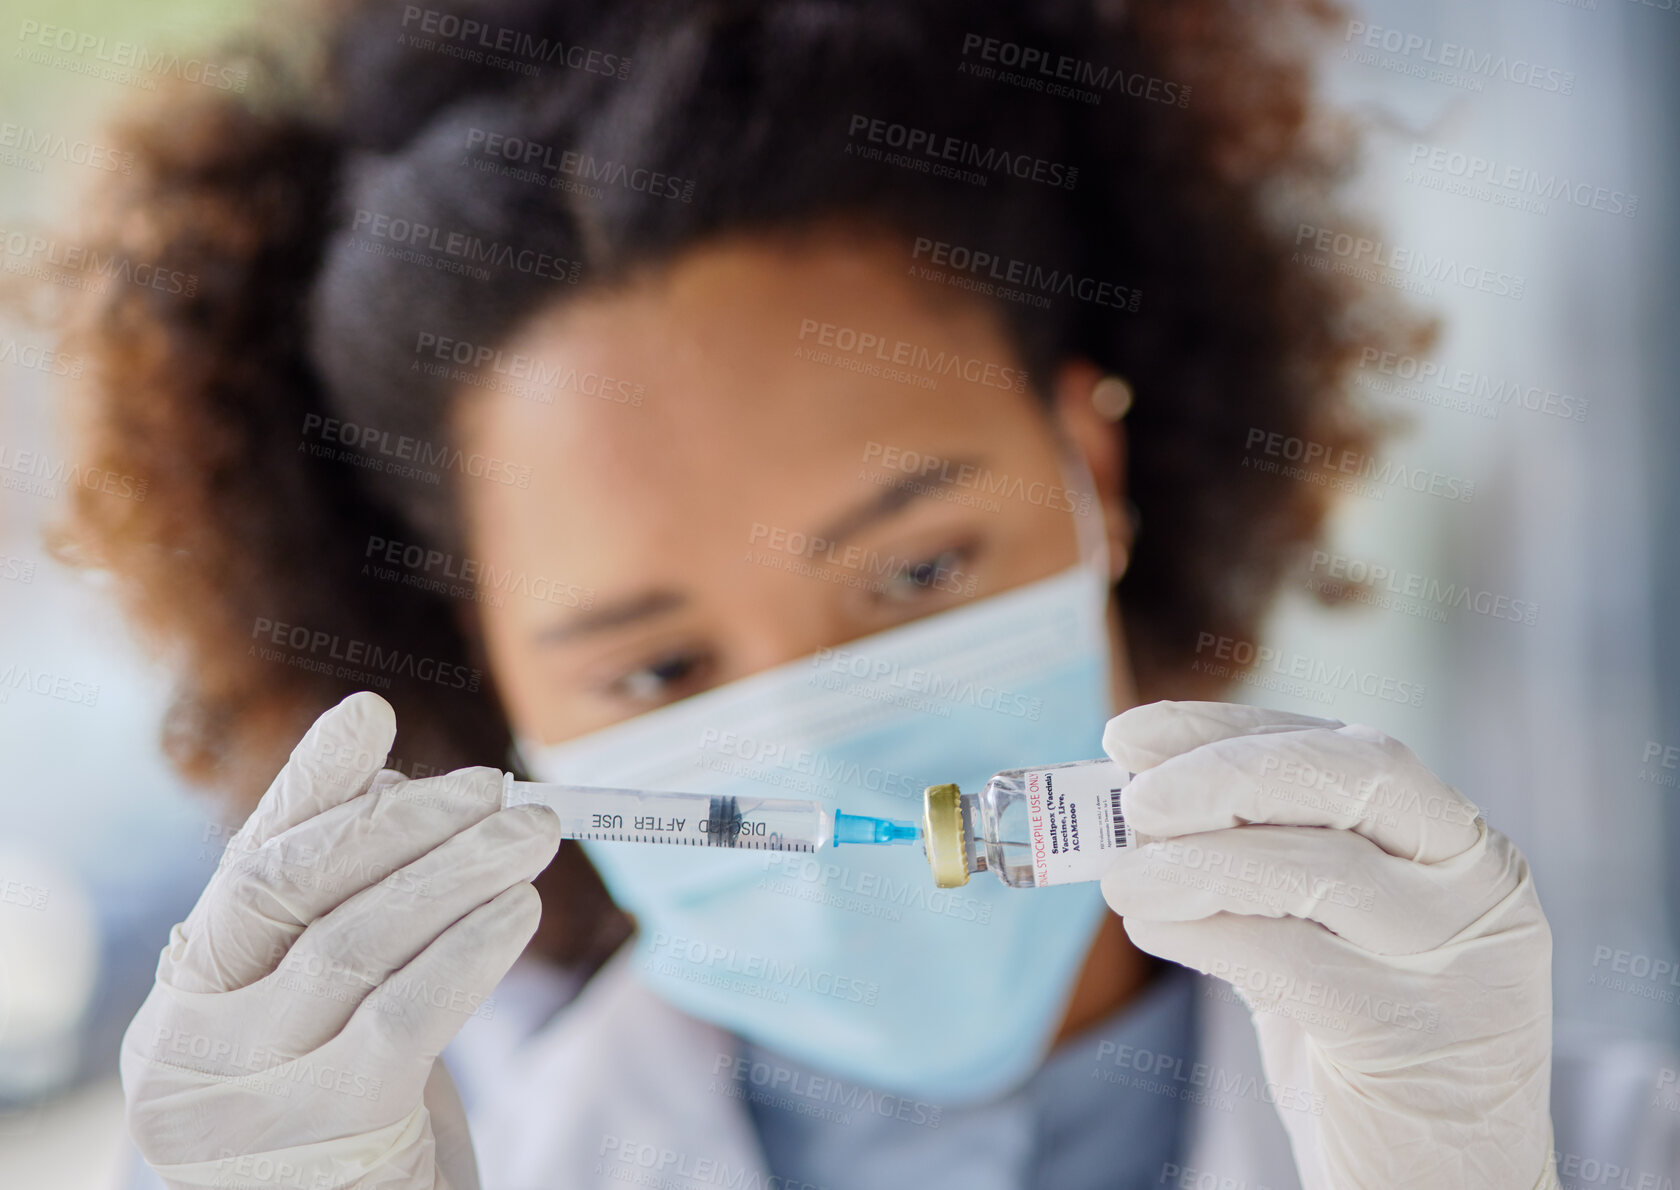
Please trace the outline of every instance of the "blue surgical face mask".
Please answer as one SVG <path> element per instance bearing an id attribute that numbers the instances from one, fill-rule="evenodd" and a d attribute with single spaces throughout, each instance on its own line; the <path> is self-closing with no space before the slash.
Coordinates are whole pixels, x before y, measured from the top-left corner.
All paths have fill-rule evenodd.
<path id="1" fill-rule="evenodd" d="M 935 889 L 920 847 L 831 847 L 810 855 L 591 842 L 587 851 L 616 901 L 638 919 L 634 963 L 640 978 L 672 1005 L 817 1069 L 904 1096 L 950 1105 L 992 1097 L 1024 1079 L 1044 1058 L 1105 908 L 1095 883 L 1016 891 L 988 879 L 954 890 Z M 1094 510 L 1079 518 L 1084 560 L 1059 574 L 776 667 L 577 739 L 550 746 L 519 742 L 526 768 L 536 780 L 739 796 L 814 798 L 847 812 L 916 820 L 924 786 L 951 781 L 974 793 L 996 770 L 1097 757 L 1111 706 L 1107 612 L 1110 584 Z"/>

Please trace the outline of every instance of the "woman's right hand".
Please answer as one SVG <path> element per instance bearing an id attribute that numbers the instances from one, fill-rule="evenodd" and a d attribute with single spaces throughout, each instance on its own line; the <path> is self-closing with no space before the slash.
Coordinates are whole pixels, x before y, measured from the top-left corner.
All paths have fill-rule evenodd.
<path id="1" fill-rule="evenodd" d="M 394 714 L 384 699 L 363 691 L 346 699 L 315 722 L 227 851 L 199 901 L 161 954 L 155 986 L 123 1038 L 121 1064 L 129 1128 L 143 1156 L 172 1188 L 254 1186 L 325 1190 L 403 1187 L 408 1190 L 478 1190 L 477 1172 L 458 1101 L 437 1056 L 471 1013 L 484 1011 L 488 996 L 534 934 L 541 907 L 531 881 L 559 848 L 559 820 L 543 806 L 500 809 L 501 773 L 484 767 L 413 782 L 382 768 L 396 733 Z"/>

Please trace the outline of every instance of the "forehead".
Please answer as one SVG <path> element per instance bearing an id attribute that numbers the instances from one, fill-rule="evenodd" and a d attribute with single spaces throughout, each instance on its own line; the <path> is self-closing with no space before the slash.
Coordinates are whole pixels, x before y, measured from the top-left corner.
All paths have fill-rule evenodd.
<path id="1" fill-rule="evenodd" d="M 825 238 L 741 240 L 707 246 L 616 288 L 540 312 L 505 344 L 504 355 L 530 360 L 556 381 L 551 403 L 500 394 L 476 397 L 464 404 L 463 425 L 487 453 L 503 451 L 532 469 L 531 499 L 575 504 L 581 492 L 604 501 L 594 514 L 609 521 L 631 516 L 648 532 L 680 521 L 688 532 L 707 514 L 735 523 L 774 507 L 780 515 L 820 515 L 833 505 L 823 487 L 852 484 L 863 461 L 894 449 L 971 456 L 1048 449 L 1022 368 L 994 312 L 906 274 L 907 255 L 889 241 Z"/>

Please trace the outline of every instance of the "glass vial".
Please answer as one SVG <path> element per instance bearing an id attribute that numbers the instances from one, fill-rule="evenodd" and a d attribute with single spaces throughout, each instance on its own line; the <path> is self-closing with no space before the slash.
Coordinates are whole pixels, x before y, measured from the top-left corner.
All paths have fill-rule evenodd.
<path id="1" fill-rule="evenodd" d="M 979 794 L 963 794 L 955 784 L 934 785 L 924 790 L 923 845 L 937 885 L 944 888 L 964 886 L 973 872 L 992 871 L 1010 888 L 1027 888 L 1100 879 L 1117 851 L 1130 845 L 1132 839 L 1120 807 L 1121 792 L 1133 775 L 1107 758 L 1003 771 L 992 776 Z"/>

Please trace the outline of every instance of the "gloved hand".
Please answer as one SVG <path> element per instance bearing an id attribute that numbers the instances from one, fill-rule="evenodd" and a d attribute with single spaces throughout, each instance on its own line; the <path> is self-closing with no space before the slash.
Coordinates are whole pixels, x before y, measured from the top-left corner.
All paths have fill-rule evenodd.
<path id="1" fill-rule="evenodd" d="M 1549 1103 L 1551 1038 L 1550 935 L 1524 856 L 1400 743 L 1371 728 L 1226 703 L 1157 703 L 1134 708 L 1108 722 L 1103 743 L 1110 758 L 1138 775 L 1122 793 L 1122 809 L 1141 846 L 1120 856 L 1101 884 L 1106 899 L 1140 949 L 1230 981 L 1254 1015 L 1266 1076 L 1299 1102 L 1322 1103 L 1322 1113 L 1279 1109 L 1306 1190 L 1526 1190 L 1555 1187 Z"/>
<path id="2" fill-rule="evenodd" d="M 407 1190 L 478 1190 L 477 1171 L 458 1098 L 436 1056 L 519 956 L 539 921 L 540 899 L 529 881 L 556 854 L 559 820 L 543 806 L 500 810 L 501 773 L 484 767 L 413 782 L 381 767 L 396 733 L 393 712 L 385 700 L 365 691 L 350 697 L 317 720 L 229 847 L 199 901 L 160 956 L 156 985 L 125 1034 L 120 1060 L 129 1128 L 143 1156 L 172 1188 L 258 1186 L 305 1190 L 403 1188 Z"/>

